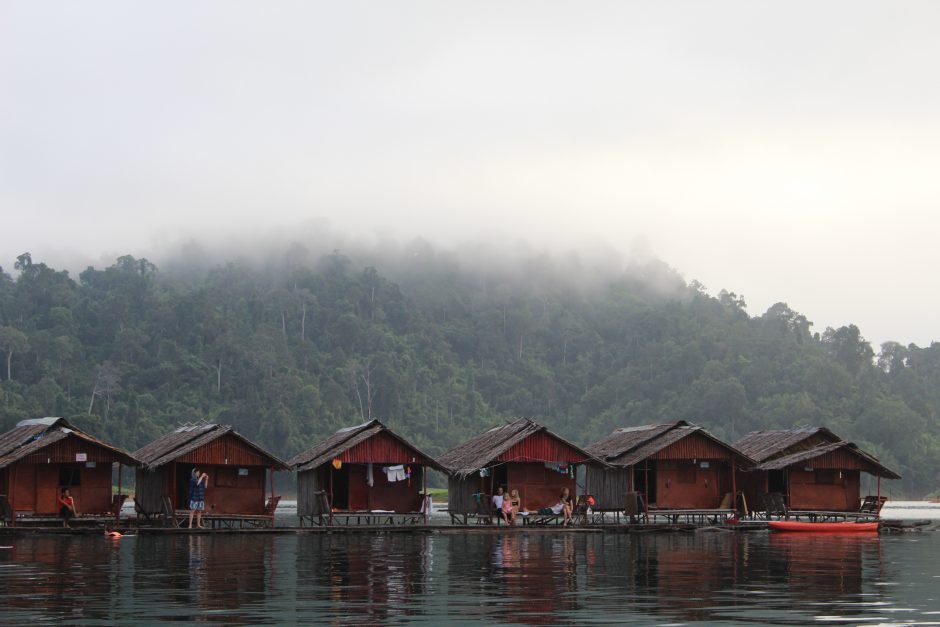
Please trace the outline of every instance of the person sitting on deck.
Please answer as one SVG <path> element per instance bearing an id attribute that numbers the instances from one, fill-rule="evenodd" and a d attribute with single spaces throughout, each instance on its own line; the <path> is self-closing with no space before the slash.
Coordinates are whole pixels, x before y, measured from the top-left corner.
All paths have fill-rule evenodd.
<path id="1" fill-rule="evenodd" d="M 59 497 L 58 498 L 58 502 L 60 506 L 59 515 L 64 521 L 64 526 L 69 527 L 69 521 L 78 514 L 75 507 L 75 502 L 68 488 L 63 488 Z"/>
<path id="2" fill-rule="evenodd" d="M 564 519 L 563 525 L 567 526 L 572 520 L 573 504 L 569 489 L 566 486 L 561 492 L 559 502 L 550 508 L 555 515 L 563 515 Z"/>
<path id="3" fill-rule="evenodd" d="M 498 487 L 492 498 L 492 505 L 497 517 L 508 522 L 505 514 L 503 510 L 504 496 L 504 492 L 502 487 Z"/>
<path id="4" fill-rule="evenodd" d="M 194 468 L 191 474 L 190 480 L 189 519 L 189 528 L 193 528 L 193 519 L 195 515 L 198 528 L 206 528 L 202 524 L 202 517 L 205 506 L 205 492 L 208 482 L 208 474 L 204 473 L 200 473 L 198 469 Z"/>
<path id="5" fill-rule="evenodd" d="M 509 503 L 510 501 L 510 512 L 511 512 L 509 521 L 511 525 L 515 525 L 516 519 L 522 507 L 521 500 L 517 489 L 513 489 L 510 494 Z"/>

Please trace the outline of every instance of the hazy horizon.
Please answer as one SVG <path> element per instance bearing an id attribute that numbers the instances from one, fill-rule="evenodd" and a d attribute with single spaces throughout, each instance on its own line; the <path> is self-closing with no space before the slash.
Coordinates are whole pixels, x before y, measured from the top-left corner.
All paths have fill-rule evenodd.
<path id="1" fill-rule="evenodd" d="M 150 6 L 110 2 L 67 4 L 11 1 L 0 6 L 0 257 L 7 272 L 20 252 L 58 267 L 101 265 L 124 253 L 155 258 L 186 241 L 302 240 L 305 228 L 322 228 L 355 244 L 424 238 L 445 250 L 487 240 L 560 254 L 599 246 L 630 255 L 655 256 L 714 293 L 724 288 L 744 296 L 754 316 L 781 300 L 813 320 L 815 331 L 856 323 L 873 346 L 889 340 L 926 345 L 940 337 L 934 317 L 940 295 L 930 284 L 940 251 L 933 241 L 940 225 L 940 84 L 930 78 L 940 54 L 940 7 L 934 3 L 800 2 L 777 6 L 748 3 L 476 3 L 472 5 L 329 3 L 168 2 Z"/>

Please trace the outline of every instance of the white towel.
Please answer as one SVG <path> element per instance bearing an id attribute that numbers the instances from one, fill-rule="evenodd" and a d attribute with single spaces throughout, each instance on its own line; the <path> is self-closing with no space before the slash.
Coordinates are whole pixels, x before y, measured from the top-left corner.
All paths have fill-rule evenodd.
<path id="1" fill-rule="evenodd" d="M 373 464 L 368 462 L 367 468 L 367 472 L 366 481 L 367 485 L 371 487 L 374 486 L 373 469 Z"/>

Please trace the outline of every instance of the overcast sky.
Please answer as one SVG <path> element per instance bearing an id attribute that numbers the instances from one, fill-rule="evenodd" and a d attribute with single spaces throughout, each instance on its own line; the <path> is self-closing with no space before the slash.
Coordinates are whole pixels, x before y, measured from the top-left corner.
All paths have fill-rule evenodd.
<path id="1" fill-rule="evenodd" d="M 143 255 L 185 238 L 285 228 L 319 217 L 354 237 L 422 237 L 447 245 L 499 235 L 562 251 L 600 242 L 624 251 L 646 248 L 714 293 L 723 287 L 744 295 L 754 315 L 780 300 L 805 313 L 818 329 L 856 322 L 869 340 L 927 343 L 940 337 L 936 272 L 940 262 L 940 4 L 936 2 L 400 2 L 54 2 L 3 0 L 0 4 L 0 264 L 9 272 L 16 255 L 29 249 L 36 259 L 73 267 L 126 253 Z"/>

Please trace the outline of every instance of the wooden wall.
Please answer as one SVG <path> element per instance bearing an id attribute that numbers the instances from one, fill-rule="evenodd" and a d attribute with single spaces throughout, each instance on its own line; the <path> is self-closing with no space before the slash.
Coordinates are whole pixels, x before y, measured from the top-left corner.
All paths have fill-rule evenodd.
<path id="1" fill-rule="evenodd" d="M 205 498 L 205 513 L 210 514 L 228 514 L 259 515 L 263 513 L 266 495 L 266 467 L 260 466 L 203 465 L 198 467 L 210 476 Z M 188 485 L 192 464 L 178 464 L 170 463 L 154 471 L 136 469 L 136 500 L 147 513 L 162 513 L 162 496 L 168 496 L 176 509 L 188 509 Z M 239 476 L 238 468 L 247 468 L 248 476 Z"/>
<path id="2" fill-rule="evenodd" d="M 344 464 L 345 473 L 334 476 L 334 481 L 348 480 L 348 507 L 341 511 L 374 510 L 386 510 L 402 513 L 416 512 L 420 510 L 423 485 L 422 475 L 424 467 L 411 464 L 412 474 L 410 481 L 388 482 L 387 476 L 382 470 L 383 465 L 373 464 L 373 487 L 369 487 L 366 481 L 367 470 L 365 464 Z M 321 514 L 318 503 L 317 490 L 330 490 L 329 475 L 330 465 L 326 464 L 316 469 L 303 472 L 298 474 L 298 514 L 308 516 Z"/>
<path id="3" fill-rule="evenodd" d="M 789 509 L 796 510 L 857 511 L 860 505 L 860 475 L 858 470 L 800 470 L 789 468 L 789 492 L 790 498 Z"/>
<path id="4" fill-rule="evenodd" d="M 690 460 L 657 460 L 656 465 L 657 499 L 656 505 L 661 509 L 707 509 L 716 508 L 720 505 L 724 492 L 730 492 L 730 468 L 719 461 L 709 461 L 709 468 L 701 468 L 700 463 L 694 463 Z"/>
<path id="5" fill-rule="evenodd" d="M 463 479 L 456 478 L 452 476 L 448 478 L 448 509 L 453 512 L 458 513 L 476 513 L 476 504 L 473 495 L 480 491 L 480 479 L 479 475 L 471 475 Z"/>
<path id="6" fill-rule="evenodd" d="M 576 483 L 574 478 L 545 467 L 544 463 L 507 463 L 507 477 L 508 491 L 518 490 L 522 501 L 523 508 L 532 511 L 558 504 L 562 487 L 568 487 L 572 498 L 576 498 Z"/>
<path id="7" fill-rule="evenodd" d="M 47 515 L 56 515 L 60 509 L 57 500 L 61 487 L 59 481 L 61 468 L 67 468 L 78 477 L 80 485 L 69 487 L 79 513 L 107 513 L 111 505 L 111 481 L 112 467 L 111 463 L 101 463 L 90 469 L 83 463 L 57 464 L 28 464 L 18 463 L 10 466 L 9 473 L 10 482 L 8 498 L 12 500 L 16 511 Z"/>
<path id="8" fill-rule="evenodd" d="M 594 509 L 600 511 L 619 511 L 624 509 L 627 493 L 632 492 L 631 469 L 621 467 L 608 469 L 598 466 L 588 465 L 586 469 L 585 482 L 585 493 L 595 497 L 595 504 Z"/>
<path id="9" fill-rule="evenodd" d="M 164 489 L 165 473 L 169 468 L 165 466 L 156 470 L 148 470 L 141 468 L 135 469 L 135 500 L 142 510 L 149 514 L 162 513 L 162 496 L 169 496 L 170 492 Z"/>

